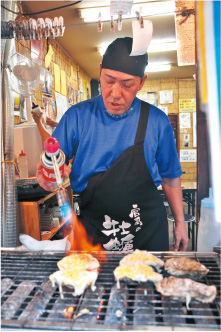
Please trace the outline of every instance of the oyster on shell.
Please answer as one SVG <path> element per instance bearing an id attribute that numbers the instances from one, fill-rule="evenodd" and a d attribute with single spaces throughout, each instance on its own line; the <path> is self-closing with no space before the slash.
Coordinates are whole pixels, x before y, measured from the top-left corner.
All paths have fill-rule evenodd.
<path id="1" fill-rule="evenodd" d="M 141 250 L 137 249 L 132 253 L 127 255 L 123 258 L 120 261 L 119 265 L 124 265 L 133 264 L 137 262 L 141 262 L 148 266 L 152 266 L 156 268 L 157 272 L 158 271 L 164 266 L 164 261 L 151 254 L 145 250 Z"/>
<path id="2" fill-rule="evenodd" d="M 60 270 L 71 269 L 69 268 L 77 267 L 81 268 L 85 270 L 91 271 L 99 269 L 100 265 L 98 260 L 90 254 L 85 254 L 87 253 L 80 254 L 74 253 L 70 255 L 69 255 L 58 261 L 57 265 L 59 269 Z"/>
<path id="3" fill-rule="evenodd" d="M 171 276 L 157 283 L 156 288 L 158 292 L 165 296 L 169 296 L 175 298 L 186 301 L 187 308 L 189 309 L 189 304 L 192 298 L 193 298 L 203 303 L 211 303 L 215 299 L 217 292 L 216 287 L 213 285 L 209 286 L 199 282 L 194 281 L 188 278 L 178 278 Z"/>
<path id="4" fill-rule="evenodd" d="M 120 283 L 118 282 L 122 280 L 128 282 L 132 280 L 134 281 L 143 282 L 150 281 L 154 283 L 155 285 L 158 281 L 162 280 L 163 276 L 160 274 L 153 271 L 152 267 L 148 266 L 141 262 L 135 262 L 137 263 L 127 265 L 123 265 L 123 264 L 117 267 L 114 271 L 115 280 L 117 281 L 117 287 L 120 288 Z"/>
<path id="5" fill-rule="evenodd" d="M 57 271 L 50 275 L 49 278 L 52 283 L 53 288 L 56 284 L 59 286 L 59 290 L 61 298 L 64 298 L 62 286 L 66 286 L 72 288 L 74 288 L 74 292 L 71 294 L 74 296 L 78 296 L 84 293 L 85 289 L 90 285 L 93 292 L 96 289 L 95 284 L 98 274 L 98 272 L 93 271 L 89 271 L 78 269 L 68 269 L 61 271 Z"/>
<path id="6" fill-rule="evenodd" d="M 63 298 L 63 291 L 62 286 L 66 286 L 74 289 L 73 296 L 79 296 L 84 292 L 87 287 L 91 286 L 92 291 L 96 290 L 95 283 L 98 277 L 99 269 L 100 265 L 98 260 L 90 254 L 72 254 L 67 256 L 62 259 L 57 263 L 59 270 L 50 275 L 49 278 L 52 283 L 53 288 L 56 284 L 59 286 L 59 290 L 61 298 Z"/>
<path id="7" fill-rule="evenodd" d="M 204 265 L 192 259 L 191 259 L 184 257 L 176 257 L 178 258 L 174 258 L 168 259 L 165 263 L 164 268 L 170 275 L 182 277 L 189 277 L 197 280 L 202 278 L 210 271 Z"/>

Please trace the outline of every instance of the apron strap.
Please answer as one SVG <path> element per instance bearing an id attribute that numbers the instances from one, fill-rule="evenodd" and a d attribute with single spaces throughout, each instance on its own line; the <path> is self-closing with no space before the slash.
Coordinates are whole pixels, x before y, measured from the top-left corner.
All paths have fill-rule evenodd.
<path id="1" fill-rule="evenodd" d="M 149 115 L 149 103 L 147 103 L 143 101 L 141 101 L 141 108 L 139 122 L 138 126 L 135 140 L 135 144 L 143 143 L 144 142 L 147 126 Z"/>

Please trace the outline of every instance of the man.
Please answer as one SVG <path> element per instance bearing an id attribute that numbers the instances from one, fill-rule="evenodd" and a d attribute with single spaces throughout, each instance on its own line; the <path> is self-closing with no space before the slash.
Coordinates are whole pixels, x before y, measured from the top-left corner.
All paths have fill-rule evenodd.
<path id="1" fill-rule="evenodd" d="M 177 154 L 172 131 L 168 117 L 160 110 L 153 106 L 143 102 L 136 98 L 136 94 L 142 87 L 146 79 L 144 73 L 147 62 L 147 54 L 136 56 L 130 56 L 132 45 L 132 38 L 117 38 L 108 48 L 103 58 L 100 70 L 100 79 L 102 95 L 80 103 L 71 107 L 65 114 L 59 123 L 53 134 L 57 139 L 68 160 L 75 156 L 71 172 L 66 168 L 66 176 L 70 175 L 70 180 L 73 191 L 79 193 L 81 197 L 81 213 L 79 219 L 95 243 L 101 243 L 106 250 L 132 250 L 137 248 L 152 251 L 162 251 L 169 250 L 168 237 L 168 225 L 166 213 L 161 196 L 157 188 L 161 182 L 176 221 L 174 250 L 185 250 L 188 243 L 188 238 L 184 222 L 182 192 L 179 178 L 182 173 Z M 43 178 L 41 164 L 39 164 L 37 170 L 37 177 L 40 185 L 47 190 L 53 190 L 53 186 Z"/>

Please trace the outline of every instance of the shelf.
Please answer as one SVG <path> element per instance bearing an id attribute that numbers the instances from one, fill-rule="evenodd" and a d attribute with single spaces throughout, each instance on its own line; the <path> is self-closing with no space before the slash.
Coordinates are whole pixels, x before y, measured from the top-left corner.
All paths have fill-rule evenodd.
<path id="1" fill-rule="evenodd" d="M 50 231 L 52 232 L 49 234 L 41 235 L 40 218 L 40 210 L 39 206 L 44 203 L 53 199 L 56 198 L 56 192 L 54 191 L 47 196 L 40 199 L 36 201 L 34 198 L 32 201 L 18 201 L 19 209 L 20 233 L 26 234 L 32 237 L 37 240 L 48 240 L 52 239 L 55 234 L 62 228 L 65 222 L 61 220 L 59 227 L 53 228 Z M 69 180 L 66 180 L 64 187 L 67 191 L 70 202 L 73 208 L 73 192 L 72 192 Z"/>
<path id="2" fill-rule="evenodd" d="M 41 239 L 44 240 L 48 240 L 52 239 L 55 234 L 61 229 L 66 222 L 67 221 L 61 221 L 59 227 L 51 228 L 50 233 L 51 234 L 47 234 L 41 235 Z"/>

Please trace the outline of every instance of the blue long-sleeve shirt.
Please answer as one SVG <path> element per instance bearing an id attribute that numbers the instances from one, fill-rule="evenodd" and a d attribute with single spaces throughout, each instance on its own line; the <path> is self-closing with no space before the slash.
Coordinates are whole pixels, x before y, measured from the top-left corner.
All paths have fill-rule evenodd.
<path id="1" fill-rule="evenodd" d="M 74 157 L 70 179 L 72 189 L 79 192 L 85 189 L 91 176 L 97 173 L 106 171 L 119 156 L 126 149 L 134 144 L 140 113 L 141 101 L 136 97 L 129 110 L 121 116 L 115 116 L 108 113 L 103 102 L 102 96 L 98 96 L 88 100 L 72 106 L 66 111 L 55 130 L 52 136 L 57 138 L 59 142 L 61 150 L 65 153 L 67 161 Z M 144 144 L 145 159 L 149 170 L 156 186 L 159 186 L 162 182 L 162 178 L 176 178 L 181 176 L 182 172 L 178 157 L 171 125 L 168 116 L 154 106 L 150 104 L 150 112 Z"/>

